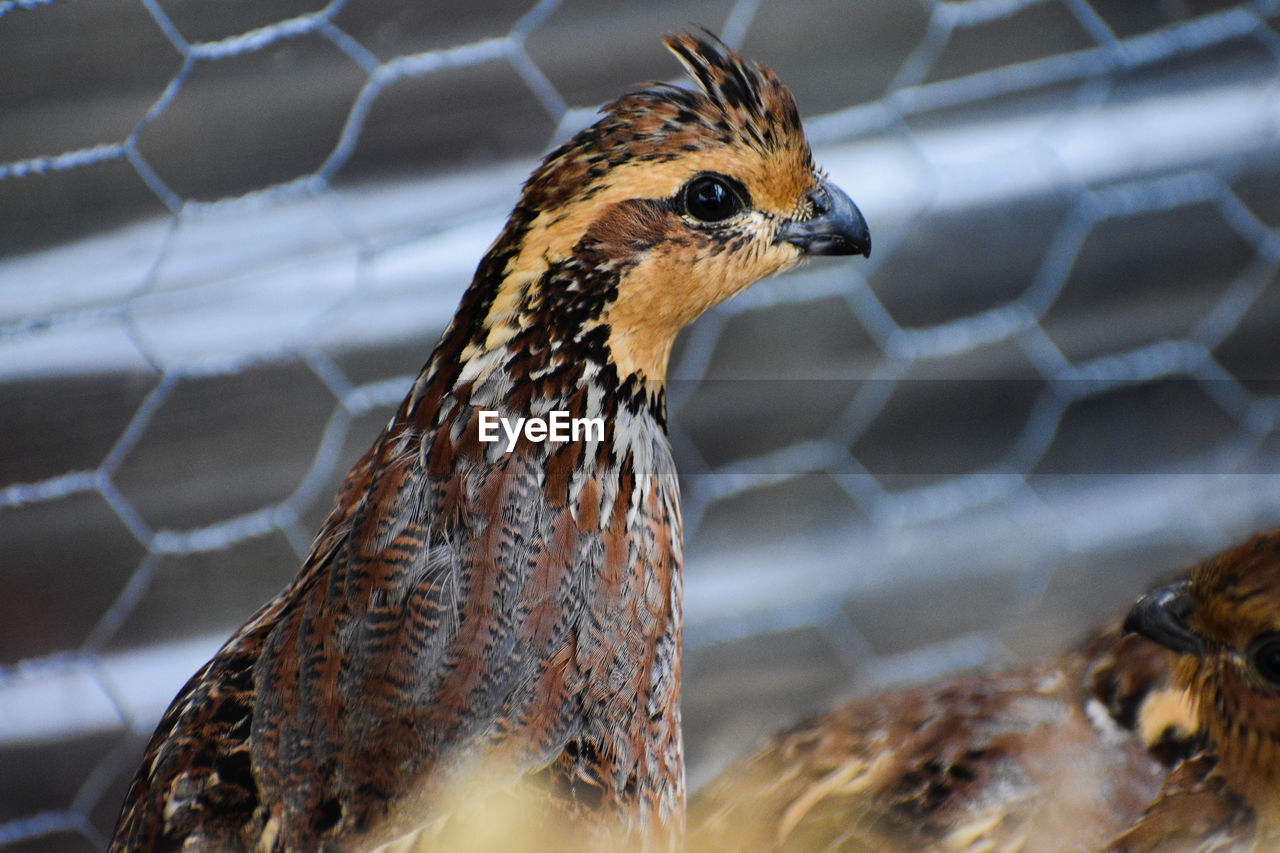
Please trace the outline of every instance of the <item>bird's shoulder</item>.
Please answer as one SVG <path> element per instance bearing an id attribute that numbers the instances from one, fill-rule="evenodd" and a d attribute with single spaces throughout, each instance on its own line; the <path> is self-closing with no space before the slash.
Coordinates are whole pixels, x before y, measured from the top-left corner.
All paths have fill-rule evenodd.
<path id="1" fill-rule="evenodd" d="M 257 699 L 255 670 L 267 639 L 292 604 L 294 590 L 322 573 L 323 560 L 311 559 L 305 571 L 293 584 L 254 613 L 180 689 L 157 725 L 127 795 L 112 841 L 112 850 L 179 848 L 185 844 L 194 848 L 237 848 L 262 834 L 266 818 L 262 808 L 262 792 L 253 769 L 253 757 L 250 744 Z M 338 532 L 345 528 L 355 504 L 354 498 L 371 480 L 375 446 L 354 466 L 345 479 L 312 553 L 333 555 Z"/>
<path id="2" fill-rule="evenodd" d="M 253 773 L 250 740 L 254 703 L 253 668 L 264 622 L 257 629 L 238 633 L 184 685 L 159 722 L 129 791 L 112 842 L 111 851 L 142 849 L 177 849 L 187 842 L 195 849 L 241 847 L 245 836 L 258 834 L 254 827 L 262 797 Z"/>

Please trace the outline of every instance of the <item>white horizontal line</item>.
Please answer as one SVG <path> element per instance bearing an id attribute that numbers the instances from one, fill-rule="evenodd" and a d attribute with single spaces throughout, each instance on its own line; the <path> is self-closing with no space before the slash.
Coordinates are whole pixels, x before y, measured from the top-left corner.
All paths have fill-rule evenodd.
<path id="1" fill-rule="evenodd" d="M 37 743 L 129 726 L 145 733 L 153 729 L 155 722 L 185 682 L 226 640 L 225 636 L 206 636 L 92 658 L 67 656 L 26 661 L 13 670 L 0 672 L 0 746 L 19 743 Z"/>
<path id="2" fill-rule="evenodd" d="M 344 349 L 411 339 L 446 323 L 486 246 L 498 231 L 527 161 L 463 175 L 337 190 L 321 199 L 303 196 L 271 206 L 182 219 L 173 231 L 164 219 L 0 263 L 0 343 L 0 379 L 139 369 L 141 345 L 171 368 L 199 358 L 233 365 L 265 347 L 279 348 L 321 330 L 328 345 Z M 874 137 L 818 149 L 818 159 L 874 223 L 901 223 L 923 210 L 944 211 L 977 208 L 1132 179 L 1276 154 L 1280 144 L 1280 92 L 1253 79 L 1190 91 L 1170 91 L 1094 109 L 1075 110 L 1070 105 L 915 133 L 910 138 Z M 353 243 L 331 214 L 334 204 L 356 214 L 380 235 L 421 233 L 426 210 L 444 227 L 379 248 Z M 359 299 L 346 301 L 341 322 L 323 316 L 325 308 L 358 291 Z M 471 199 L 468 213 L 457 217 L 460 196 Z M 148 293 L 132 296 L 149 274 L 153 277 Z M 129 303 L 129 313 L 91 310 Z"/>

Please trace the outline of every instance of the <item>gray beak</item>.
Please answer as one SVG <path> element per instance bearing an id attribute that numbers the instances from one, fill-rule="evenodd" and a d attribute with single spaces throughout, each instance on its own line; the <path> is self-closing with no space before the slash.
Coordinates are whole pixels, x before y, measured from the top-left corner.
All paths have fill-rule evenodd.
<path id="1" fill-rule="evenodd" d="M 1195 608 L 1195 603 L 1189 593 L 1189 581 L 1182 581 L 1150 591 L 1137 601 L 1126 617 L 1123 628 L 1126 633 L 1138 633 L 1176 652 L 1198 656 L 1204 654 L 1204 644 L 1201 638 L 1191 631 L 1186 621 Z"/>
<path id="2" fill-rule="evenodd" d="M 812 218 L 800 220 L 788 220 L 780 229 L 774 243 L 786 242 L 796 245 L 805 255 L 842 255 L 859 254 L 869 258 L 871 249 L 871 240 L 867 224 L 860 211 L 846 193 L 825 178 L 818 188 L 809 193 L 816 212 Z"/>

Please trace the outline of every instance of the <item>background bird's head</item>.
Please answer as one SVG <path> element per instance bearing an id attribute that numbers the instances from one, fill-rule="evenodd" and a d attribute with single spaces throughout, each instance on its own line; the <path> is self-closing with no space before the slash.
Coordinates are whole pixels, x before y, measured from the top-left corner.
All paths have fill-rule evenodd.
<path id="1" fill-rule="evenodd" d="M 1162 587 L 1142 597 L 1130 613 L 1125 626 L 1181 653 L 1175 677 L 1190 693 L 1200 721 L 1220 755 L 1223 771 L 1233 786 L 1265 816 L 1280 822 L 1280 530 L 1257 536 L 1196 566 L 1190 579 Z"/>
<path id="2" fill-rule="evenodd" d="M 482 264 L 473 287 L 487 291 L 481 348 L 492 350 L 540 323 L 581 339 L 594 336 L 622 378 L 635 374 L 640 381 L 662 382 L 675 333 L 705 310 L 763 277 L 794 265 L 802 256 L 817 254 L 870 254 L 870 240 L 864 219 L 847 195 L 816 171 L 792 95 L 769 69 L 745 61 L 713 39 L 682 35 L 664 39 L 696 81 L 698 91 L 655 83 L 605 106 L 602 118 L 549 155 L 527 182 L 511 219 Z"/>

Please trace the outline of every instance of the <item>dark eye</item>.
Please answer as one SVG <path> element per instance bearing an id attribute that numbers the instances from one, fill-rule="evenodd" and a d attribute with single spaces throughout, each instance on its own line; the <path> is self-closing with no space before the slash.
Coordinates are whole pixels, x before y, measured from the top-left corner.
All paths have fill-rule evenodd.
<path id="1" fill-rule="evenodd" d="M 1248 656 L 1251 663 L 1258 675 L 1274 686 L 1280 687 L 1280 634 L 1274 633 L 1268 633 L 1258 637 L 1249 645 Z"/>
<path id="2" fill-rule="evenodd" d="M 704 175 L 692 179 L 682 190 L 681 196 L 684 212 L 698 220 L 709 223 L 720 222 L 733 216 L 742 210 L 743 205 L 739 196 L 726 180 L 720 177 L 711 175 Z"/>

